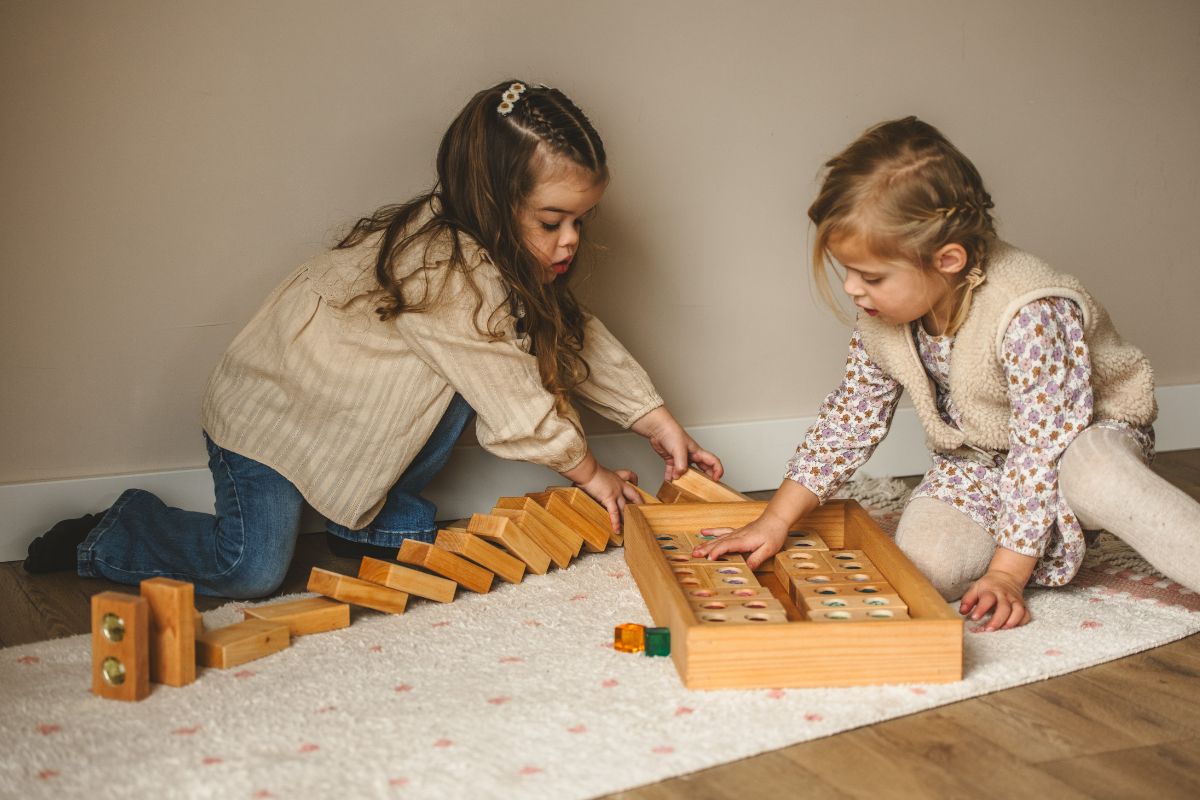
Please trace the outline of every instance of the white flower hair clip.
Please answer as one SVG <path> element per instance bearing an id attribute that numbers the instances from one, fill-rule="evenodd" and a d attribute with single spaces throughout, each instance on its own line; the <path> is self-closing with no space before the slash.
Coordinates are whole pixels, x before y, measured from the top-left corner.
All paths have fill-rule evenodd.
<path id="1" fill-rule="evenodd" d="M 502 116 L 506 116 L 511 113 L 515 104 L 520 98 L 527 88 L 524 84 L 518 82 L 510 85 L 502 96 L 502 99 L 497 108 L 498 113 Z"/>

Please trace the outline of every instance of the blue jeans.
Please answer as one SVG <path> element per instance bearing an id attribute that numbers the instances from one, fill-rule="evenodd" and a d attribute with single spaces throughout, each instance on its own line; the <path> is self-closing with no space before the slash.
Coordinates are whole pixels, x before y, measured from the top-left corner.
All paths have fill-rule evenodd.
<path id="1" fill-rule="evenodd" d="M 295 550 L 305 500 L 293 484 L 270 467 L 216 445 L 205 435 L 215 492 L 215 515 L 170 507 L 148 491 L 134 489 L 124 492 L 78 548 L 78 574 L 132 584 L 154 577 L 167 577 L 193 583 L 198 594 L 244 599 L 269 595 L 281 586 Z M 448 460 L 452 447 L 475 412 L 457 393 L 428 441 L 389 492 L 382 510 L 368 527 L 356 532 L 328 522 L 330 532 L 351 540 L 398 548 L 404 537 L 431 541 L 435 534 L 435 506 L 419 494 Z"/>

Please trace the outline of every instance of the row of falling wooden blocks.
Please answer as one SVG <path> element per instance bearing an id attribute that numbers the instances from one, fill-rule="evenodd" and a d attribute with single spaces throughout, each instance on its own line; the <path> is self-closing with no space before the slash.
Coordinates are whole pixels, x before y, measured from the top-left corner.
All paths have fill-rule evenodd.
<path id="1" fill-rule="evenodd" d="M 363 558 L 356 577 L 313 567 L 307 586 L 308 590 L 332 599 L 392 614 L 403 613 L 411 595 L 442 603 L 453 602 L 459 586 L 478 593 L 488 593 L 496 576 L 512 584 L 521 582 L 526 571 L 544 575 L 553 565 L 563 569 L 583 551 L 602 552 L 611 544 L 621 545 L 622 537 L 612 531 L 608 511 L 575 487 L 555 487 L 518 497 L 501 497 L 489 514 L 473 514 L 464 528 L 439 529 L 434 544 L 404 540 L 394 562 L 368 557 Z M 645 502 L 659 501 L 639 489 Z"/>
<path id="2" fill-rule="evenodd" d="M 910 619 L 907 606 L 871 560 L 860 550 L 829 550 L 817 535 L 793 538 L 775 557 L 773 566 L 775 575 L 782 585 L 786 586 L 793 601 L 810 622 L 839 622 L 890 621 Z"/>

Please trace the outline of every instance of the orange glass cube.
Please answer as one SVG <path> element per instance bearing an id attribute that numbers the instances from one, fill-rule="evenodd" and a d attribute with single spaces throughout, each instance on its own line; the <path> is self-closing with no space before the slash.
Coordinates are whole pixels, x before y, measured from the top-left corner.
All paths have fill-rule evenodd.
<path id="1" fill-rule="evenodd" d="M 626 623 L 614 627 L 614 649 L 621 652 L 631 653 L 642 652 L 645 648 L 645 626 L 634 623 Z"/>

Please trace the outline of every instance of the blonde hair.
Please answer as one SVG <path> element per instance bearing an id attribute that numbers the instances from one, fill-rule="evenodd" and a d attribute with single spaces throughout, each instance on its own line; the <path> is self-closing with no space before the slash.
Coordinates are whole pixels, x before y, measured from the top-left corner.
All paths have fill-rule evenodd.
<path id="1" fill-rule="evenodd" d="M 821 189 L 807 213 L 816 227 L 813 251 L 814 278 L 824 299 L 837 310 L 827 271 L 834 263 L 829 249 L 832 241 L 849 237 L 859 240 L 876 258 L 907 263 L 922 269 L 933 269 L 934 255 L 947 244 L 961 244 L 968 256 L 960 287 L 963 292 L 946 330 L 953 332 L 961 325 L 969 309 L 971 292 L 984 280 L 989 249 L 996 236 L 992 201 L 975 166 L 934 127 L 912 116 L 875 125 L 827 163 Z"/>

